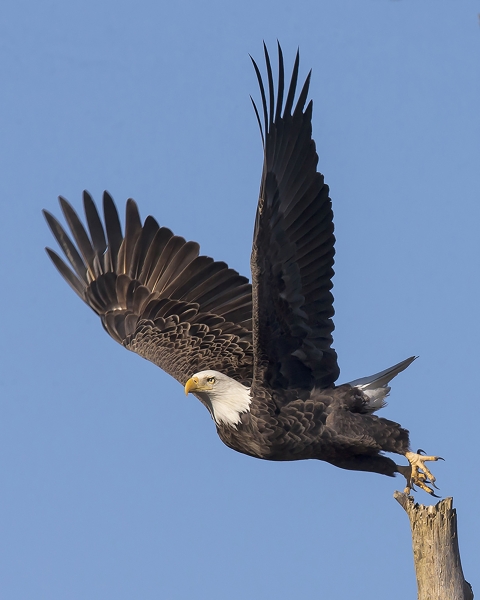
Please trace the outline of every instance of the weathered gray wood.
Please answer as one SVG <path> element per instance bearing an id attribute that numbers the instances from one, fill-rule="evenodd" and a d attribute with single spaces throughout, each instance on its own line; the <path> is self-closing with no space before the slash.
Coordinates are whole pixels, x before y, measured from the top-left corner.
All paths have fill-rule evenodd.
<path id="1" fill-rule="evenodd" d="M 418 600 L 473 600 L 473 592 L 469 583 L 465 581 L 461 565 L 458 542 L 456 510 L 452 508 L 453 498 L 447 498 L 439 502 L 434 506 L 426 506 L 415 503 L 412 497 L 404 493 L 395 492 L 394 497 L 405 510 L 409 518 L 411 527 L 413 551 L 418 591 Z"/>

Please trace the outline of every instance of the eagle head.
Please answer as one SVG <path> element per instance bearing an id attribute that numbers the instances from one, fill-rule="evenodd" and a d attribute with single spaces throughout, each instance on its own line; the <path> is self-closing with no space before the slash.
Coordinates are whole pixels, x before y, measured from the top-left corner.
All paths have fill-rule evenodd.
<path id="1" fill-rule="evenodd" d="M 231 379 L 230 378 L 217 371 L 211 370 L 206 370 L 195 374 L 185 383 L 185 394 L 187 395 L 191 392 L 214 392 L 214 393 L 223 387 L 222 383 L 225 384 L 225 380 Z"/>
<path id="2" fill-rule="evenodd" d="M 187 396 L 189 392 L 204 393 L 207 395 L 212 415 L 217 424 L 223 424 L 235 427 L 240 421 L 240 415 L 245 412 L 249 411 L 251 402 L 250 389 L 226 375 L 214 370 L 207 370 L 196 373 L 185 383 L 185 392 Z"/>

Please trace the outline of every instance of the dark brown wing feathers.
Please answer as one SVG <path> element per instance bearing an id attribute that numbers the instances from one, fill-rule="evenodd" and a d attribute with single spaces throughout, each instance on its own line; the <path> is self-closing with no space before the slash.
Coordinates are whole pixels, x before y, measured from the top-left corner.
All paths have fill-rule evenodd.
<path id="1" fill-rule="evenodd" d="M 219 370 L 243 382 L 251 382 L 252 370 L 251 318 L 251 287 L 247 280 L 225 264 L 199 254 L 199 244 L 185 240 L 158 224 L 153 217 L 148 217 L 142 226 L 136 204 L 133 200 L 127 200 L 125 234 L 123 235 L 116 208 L 109 194 L 104 194 L 104 228 L 92 198 L 85 191 L 84 203 L 88 232 L 68 202 L 61 197 L 60 204 L 73 238 L 73 242 L 55 218 L 44 210 L 45 217 L 71 268 L 51 249 L 46 250 L 58 270 L 79 296 L 99 315 L 106 330 L 115 340 L 161 367 L 183 384 L 193 373 L 205 369 Z"/>
<path id="2" fill-rule="evenodd" d="M 254 346 L 257 359 L 254 377 L 256 392 L 264 385 L 273 389 L 311 389 L 315 387 L 328 387 L 336 381 L 339 373 L 336 354 L 332 347 L 333 307 L 332 285 L 334 248 L 333 215 L 327 187 L 321 174 L 316 171 L 318 158 L 312 136 L 311 118 L 312 101 L 305 108 L 310 78 L 309 73 L 295 103 L 299 66 L 299 55 L 297 54 L 284 108 L 282 107 L 284 88 L 283 56 L 279 45 L 279 65 L 278 86 L 275 94 L 270 58 L 265 48 L 268 89 L 268 101 L 258 66 L 253 62 L 259 83 L 263 113 L 264 165 L 251 259 L 254 308 Z M 256 109 L 258 121 L 262 122 Z"/>

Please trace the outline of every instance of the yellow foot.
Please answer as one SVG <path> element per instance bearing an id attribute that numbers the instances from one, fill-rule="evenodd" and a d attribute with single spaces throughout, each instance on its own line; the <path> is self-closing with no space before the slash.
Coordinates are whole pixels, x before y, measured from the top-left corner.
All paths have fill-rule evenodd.
<path id="1" fill-rule="evenodd" d="M 427 482 L 436 488 L 435 483 L 436 479 L 430 471 L 425 465 L 425 461 L 431 461 L 444 460 L 443 458 L 436 456 L 428 456 L 421 454 L 422 450 L 418 450 L 417 453 L 410 452 L 406 452 L 405 455 L 410 464 L 409 466 L 397 466 L 399 472 L 405 476 L 407 483 L 404 493 L 409 494 L 412 489 L 415 490 L 414 485 L 416 485 L 426 492 L 435 497 L 439 497 L 434 492 L 432 488 L 427 485 Z"/>

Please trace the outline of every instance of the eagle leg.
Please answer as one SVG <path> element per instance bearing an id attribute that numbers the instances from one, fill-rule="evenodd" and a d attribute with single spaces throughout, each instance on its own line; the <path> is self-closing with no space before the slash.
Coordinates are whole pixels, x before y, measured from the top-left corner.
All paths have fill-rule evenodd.
<path id="1" fill-rule="evenodd" d="M 426 492 L 435 497 L 439 497 L 434 492 L 432 488 L 427 485 L 428 483 L 437 489 L 435 485 L 436 479 L 424 463 L 427 461 L 432 461 L 443 460 L 443 458 L 436 456 L 428 456 L 420 454 L 421 450 L 415 453 L 409 451 L 405 453 L 405 456 L 409 462 L 409 466 L 403 466 L 397 465 L 398 472 L 404 475 L 407 481 L 406 487 L 404 491 L 408 495 L 415 485 L 416 485 Z"/>

